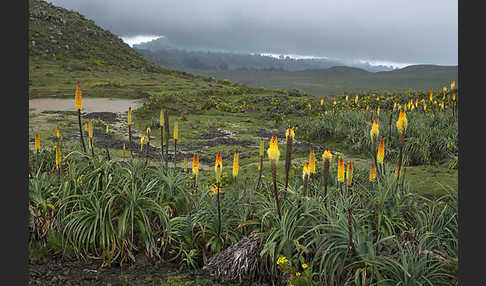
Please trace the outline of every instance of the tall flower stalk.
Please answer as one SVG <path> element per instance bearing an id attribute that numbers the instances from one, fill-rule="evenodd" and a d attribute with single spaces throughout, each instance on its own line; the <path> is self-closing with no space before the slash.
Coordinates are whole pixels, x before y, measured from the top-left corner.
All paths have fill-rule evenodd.
<path id="1" fill-rule="evenodd" d="M 40 134 L 35 134 L 35 144 L 36 156 L 35 165 L 36 169 L 40 168 L 39 156 L 40 150 Z"/>
<path id="2" fill-rule="evenodd" d="M 286 131 L 286 148 L 285 169 L 285 194 L 288 190 L 288 185 L 289 173 L 291 165 L 291 160 L 292 146 L 295 135 L 293 127 L 289 127 Z"/>
<path id="3" fill-rule="evenodd" d="M 332 159 L 332 155 L 329 149 L 326 149 L 323 153 L 322 157 L 323 161 L 323 173 L 322 171 L 323 176 L 324 194 L 324 198 L 328 197 L 327 196 L 327 192 L 329 176 L 330 163 Z"/>
<path id="4" fill-rule="evenodd" d="M 262 139 L 260 140 L 259 157 L 260 155 L 258 169 L 259 173 L 258 174 L 258 178 L 256 187 L 256 191 L 258 189 L 261 181 L 263 167 L 264 149 L 264 140 Z"/>
<path id="5" fill-rule="evenodd" d="M 372 152 L 375 165 L 377 165 L 377 156 L 376 158 L 377 150 L 377 142 L 379 134 L 379 130 L 378 121 L 376 120 L 374 120 L 370 131 L 370 135 L 372 146 Z"/>
<path id="6" fill-rule="evenodd" d="M 93 125 L 92 120 L 93 119 L 89 118 L 88 124 L 88 128 L 90 147 L 93 158 L 95 155 L 94 151 L 93 134 Z"/>
<path id="7" fill-rule="evenodd" d="M 234 153 L 233 163 L 232 176 L 233 174 L 234 183 L 236 184 L 237 177 L 239 172 L 239 153 L 237 152 Z"/>
<path id="8" fill-rule="evenodd" d="M 161 154 L 163 159 L 165 160 L 164 153 L 164 126 L 165 122 L 164 115 L 164 111 L 162 108 L 160 111 L 160 117 L 159 122 L 160 130 L 161 148 Z"/>
<path id="9" fill-rule="evenodd" d="M 105 146 L 105 147 L 107 155 L 108 160 L 111 160 L 110 154 L 109 152 L 108 145 Z M 109 126 L 107 123 L 106 128 L 106 137 L 109 138 Z"/>
<path id="10" fill-rule="evenodd" d="M 197 191 L 198 184 L 199 168 L 199 158 L 198 154 L 194 154 L 193 156 L 192 165 L 192 173 L 194 176 L 194 186 L 196 193 Z"/>
<path id="11" fill-rule="evenodd" d="M 405 111 L 400 111 L 399 117 L 396 123 L 397 128 L 399 135 L 399 152 L 397 181 L 397 183 L 400 177 L 400 171 L 402 166 L 403 154 L 404 138 L 405 134 L 408 124 L 408 122 Z"/>
<path id="12" fill-rule="evenodd" d="M 277 169 L 276 171 L 278 160 L 279 160 L 280 152 L 278 148 L 277 138 L 276 136 L 272 136 L 269 147 L 267 150 L 267 154 L 269 158 L 271 166 L 273 182 L 274 192 L 274 197 L 276 204 L 277 212 L 280 219 L 281 217 L 280 205 L 279 201 L 277 187 Z"/>
<path id="13" fill-rule="evenodd" d="M 341 193 L 342 195 L 342 185 L 344 184 L 345 180 L 345 174 L 344 161 L 341 157 L 338 161 L 338 165 L 337 176 L 338 183 L 340 187 Z"/>
<path id="14" fill-rule="evenodd" d="M 174 129 L 173 133 L 174 145 L 174 168 L 176 168 L 176 160 L 177 150 L 178 132 L 178 121 L 176 118 L 174 121 Z"/>
<path id="15" fill-rule="evenodd" d="M 222 234 L 221 233 L 221 216 L 220 197 L 220 186 L 222 170 L 222 154 L 218 153 L 216 157 L 215 168 L 215 174 L 217 185 L 217 198 L 218 218 L 218 235 Z"/>
<path id="16" fill-rule="evenodd" d="M 307 162 L 305 162 L 303 166 L 303 175 L 302 173 L 303 179 L 303 195 L 304 197 L 307 195 L 308 183 L 309 177 L 311 172 L 310 171 L 309 163 Z"/>
<path id="17" fill-rule="evenodd" d="M 168 168 L 168 158 L 169 140 L 169 119 L 168 112 L 165 108 L 163 118 L 164 116 L 164 122 L 165 140 L 165 146 L 166 144 L 165 151 L 165 155 L 166 171 Z"/>
<path id="18" fill-rule="evenodd" d="M 81 144 L 83 148 L 83 151 L 86 152 L 85 142 L 84 141 L 82 129 L 81 119 L 82 99 L 82 92 L 80 87 L 80 83 L 78 80 L 75 93 L 75 109 L 77 109 L 78 113 L 78 121 L 79 125 L 80 137 Z"/>
<path id="19" fill-rule="evenodd" d="M 127 120 L 129 140 L 129 147 L 133 146 L 132 145 L 132 136 L 131 132 L 132 120 L 132 110 L 130 106 L 128 109 Z"/>

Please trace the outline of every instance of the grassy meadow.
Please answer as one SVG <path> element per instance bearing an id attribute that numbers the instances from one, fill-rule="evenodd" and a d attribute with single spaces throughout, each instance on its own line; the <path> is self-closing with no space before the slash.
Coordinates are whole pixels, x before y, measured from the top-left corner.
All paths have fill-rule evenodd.
<path id="1" fill-rule="evenodd" d="M 111 113 L 101 117 L 75 109 L 76 86 L 64 81 L 43 86 L 36 82 L 36 92 L 48 95 L 50 85 L 56 93 L 72 97 L 73 112 L 47 111 L 29 116 L 31 147 L 29 151 L 30 251 L 32 257 L 47 253 L 101 262 L 103 268 L 134 263 L 142 256 L 152 261 L 167 261 L 191 269 L 200 269 L 215 255 L 247 237 L 262 239 L 258 257 L 254 257 L 258 271 L 240 271 L 242 283 L 260 280 L 286 285 L 457 285 L 458 246 L 457 193 L 457 88 L 447 85 L 436 90 L 358 94 L 342 94 L 326 97 L 288 95 L 289 91 L 247 87 L 226 81 L 171 81 L 170 75 L 160 74 L 165 80 L 152 80 L 143 87 L 143 104 L 132 112 Z M 98 82 L 96 75 L 81 82 L 82 98 L 99 97 L 122 97 L 131 93 L 143 79 L 121 74 L 119 78 L 105 81 L 123 83 L 108 87 Z M 81 123 L 86 148 L 84 152 L 80 139 L 78 119 Z M 92 132 L 83 128 L 90 118 L 93 124 Z M 258 167 L 261 159 L 263 163 L 261 175 Z M 91 151 L 89 137 L 95 142 Z M 238 152 L 238 165 L 233 161 Z M 173 133 L 177 119 L 177 134 Z M 161 131 L 164 137 L 162 150 Z"/>

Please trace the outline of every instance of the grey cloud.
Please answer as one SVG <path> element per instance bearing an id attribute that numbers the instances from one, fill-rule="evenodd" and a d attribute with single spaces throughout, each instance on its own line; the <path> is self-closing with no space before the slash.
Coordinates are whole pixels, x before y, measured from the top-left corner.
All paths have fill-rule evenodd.
<path id="1" fill-rule="evenodd" d="M 139 34 L 165 35 L 172 41 L 180 44 L 249 52 L 271 52 L 323 56 L 353 59 L 367 59 L 400 62 L 456 65 L 458 60 L 458 30 L 457 1 L 447 0 L 433 0 L 423 1 L 417 0 L 401 1 L 378 0 L 360 1 L 343 0 L 329 1 L 288 1 L 272 0 L 260 1 L 254 0 L 240 1 L 218 0 L 197 1 L 181 0 L 164 1 L 148 0 L 140 1 L 118 0 L 85 0 L 81 1 L 51 0 L 53 4 L 76 11 L 95 21 L 100 26 L 120 36 L 133 36 Z"/>

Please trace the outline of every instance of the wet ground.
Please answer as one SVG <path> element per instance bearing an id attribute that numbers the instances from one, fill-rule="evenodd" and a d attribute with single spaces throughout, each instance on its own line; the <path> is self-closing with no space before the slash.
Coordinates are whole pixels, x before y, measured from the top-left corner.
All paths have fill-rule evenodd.
<path id="1" fill-rule="evenodd" d="M 76 259 L 63 258 L 60 256 L 50 256 L 52 257 L 35 260 L 30 260 L 28 265 L 29 273 L 29 285 L 109 285 L 113 286 L 130 285 L 171 285 L 175 286 L 188 285 L 247 285 L 243 283 L 232 283 L 227 281 L 217 280 L 199 270 L 183 269 L 179 268 L 176 264 L 168 263 L 159 263 L 145 259 L 141 259 L 137 262 L 131 265 L 114 265 L 101 268 L 101 263 L 90 262 L 86 262 Z"/>

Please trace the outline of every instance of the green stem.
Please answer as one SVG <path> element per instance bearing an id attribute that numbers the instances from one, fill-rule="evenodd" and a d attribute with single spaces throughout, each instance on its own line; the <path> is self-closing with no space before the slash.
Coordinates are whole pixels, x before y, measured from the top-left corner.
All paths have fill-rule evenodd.
<path id="1" fill-rule="evenodd" d="M 82 129 L 81 120 L 81 111 L 82 110 L 78 109 L 78 119 L 80 134 L 80 138 L 82 145 L 84 153 L 85 152 L 86 152 L 85 142 L 84 141 Z"/>

